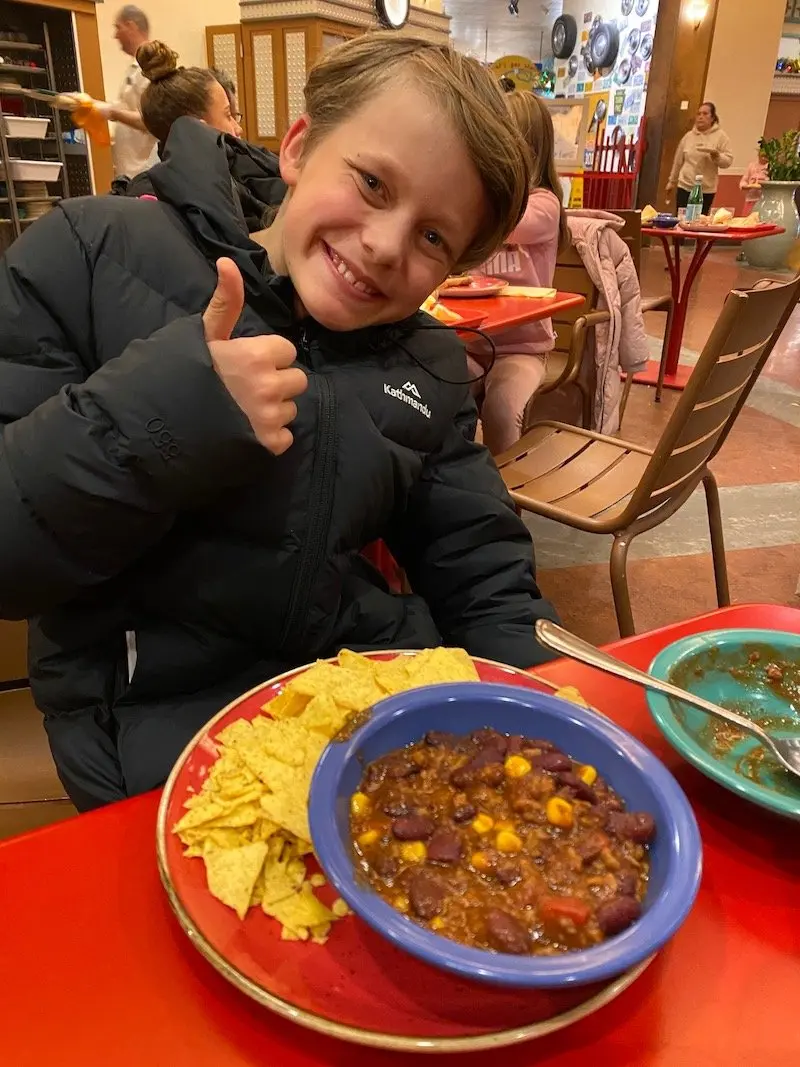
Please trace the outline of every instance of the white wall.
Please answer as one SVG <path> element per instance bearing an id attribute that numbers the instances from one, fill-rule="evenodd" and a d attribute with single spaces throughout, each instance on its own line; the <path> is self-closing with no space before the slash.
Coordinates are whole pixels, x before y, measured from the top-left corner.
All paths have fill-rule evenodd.
<path id="1" fill-rule="evenodd" d="M 759 0 L 757 15 L 751 0 L 722 0 L 718 7 L 704 97 L 715 103 L 721 118 L 721 125 L 731 139 L 734 159 L 730 173 L 741 173 L 756 155 L 758 142 L 763 133 L 772 90 L 772 82 L 786 5 L 784 0 Z"/>
<path id="2" fill-rule="evenodd" d="M 183 65 L 205 66 L 207 62 L 205 43 L 205 26 L 234 23 L 239 21 L 239 0 L 194 0 L 189 4 L 180 4 L 175 0 L 161 0 L 159 5 L 148 6 L 147 0 L 140 0 L 140 5 L 147 13 L 151 23 L 151 37 L 164 41 L 177 52 Z M 107 100 L 115 98 L 130 60 L 124 55 L 113 37 L 115 17 L 123 3 L 118 0 L 107 0 L 96 5 L 96 10 Z"/>

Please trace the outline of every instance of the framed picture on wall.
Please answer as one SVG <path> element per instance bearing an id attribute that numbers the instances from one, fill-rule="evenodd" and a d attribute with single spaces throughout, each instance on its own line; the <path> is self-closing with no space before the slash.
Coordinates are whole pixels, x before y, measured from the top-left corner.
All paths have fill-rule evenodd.
<path id="1" fill-rule="evenodd" d="M 589 120 L 589 108 L 587 99 L 550 99 L 541 97 L 549 110 L 553 121 L 555 136 L 555 160 L 558 171 L 569 171 L 583 166 L 583 155 L 587 136 Z"/>

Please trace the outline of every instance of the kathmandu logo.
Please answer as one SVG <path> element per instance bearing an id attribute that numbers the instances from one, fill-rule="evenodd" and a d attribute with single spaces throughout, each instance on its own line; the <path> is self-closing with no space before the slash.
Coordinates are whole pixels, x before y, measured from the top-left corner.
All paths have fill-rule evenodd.
<path id="1" fill-rule="evenodd" d="M 384 385 L 384 393 L 409 405 L 429 419 L 431 418 L 431 412 L 427 405 L 421 402 L 421 395 L 416 385 L 412 381 L 407 381 L 401 389 L 390 386 L 387 382 Z"/>

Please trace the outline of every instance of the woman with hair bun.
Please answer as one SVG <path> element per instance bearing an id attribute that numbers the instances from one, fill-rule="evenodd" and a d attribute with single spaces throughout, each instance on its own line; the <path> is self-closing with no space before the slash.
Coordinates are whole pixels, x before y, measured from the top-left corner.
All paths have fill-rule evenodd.
<path id="1" fill-rule="evenodd" d="M 136 58 L 144 76 L 150 83 L 141 98 L 142 121 L 148 130 L 163 146 L 176 119 L 183 116 L 193 117 L 220 131 L 238 138 L 242 136 L 242 129 L 232 111 L 228 94 L 214 73 L 207 68 L 178 66 L 178 54 L 161 41 L 148 41 L 137 50 Z"/>
<path id="2" fill-rule="evenodd" d="M 144 76 L 150 83 L 141 97 L 141 113 L 144 126 L 158 141 L 158 156 L 162 158 L 174 122 L 183 117 L 194 118 L 225 135 L 225 146 L 231 175 L 238 194 L 239 203 L 249 231 L 259 231 L 272 216 L 286 193 L 286 186 L 280 177 L 278 156 L 243 140 L 234 83 L 224 72 L 208 68 L 182 67 L 176 52 L 160 41 L 148 41 L 139 48 L 136 57 Z M 153 196 L 154 192 L 148 170 L 130 182 L 119 184 L 117 190 L 128 196 Z"/>

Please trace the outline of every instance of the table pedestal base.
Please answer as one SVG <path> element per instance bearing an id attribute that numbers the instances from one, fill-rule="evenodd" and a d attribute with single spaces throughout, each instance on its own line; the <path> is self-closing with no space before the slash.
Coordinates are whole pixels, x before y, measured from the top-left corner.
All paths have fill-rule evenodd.
<path id="1" fill-rule="evenodd" d="M 665 388 L 680 390 L 685 388 L 693 369 L 691 365 L 679 363 L 674 374 L 665 373 L 663 384 Z M 647 368 L 634 376 L 634 383 L 657 386 L 659 370 L 659 361 L 648 361 Z"/>

